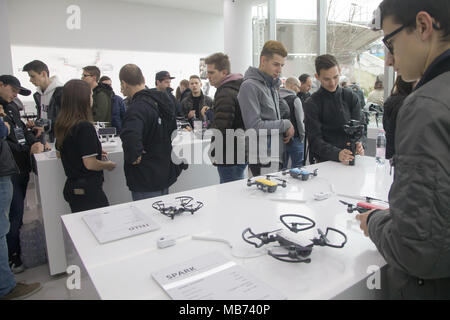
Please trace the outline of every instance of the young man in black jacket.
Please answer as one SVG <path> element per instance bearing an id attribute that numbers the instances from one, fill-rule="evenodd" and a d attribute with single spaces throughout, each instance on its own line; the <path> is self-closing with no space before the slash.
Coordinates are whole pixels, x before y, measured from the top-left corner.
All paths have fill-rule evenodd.
<path id="1" fill-rule="evenodd" d="M 349 139 L 343 127 L 351 120 L 355 120 L 360 121 L 361 114 L 361 110 L 358 98 L 350 89 L 344 89 L 339 86 L 340 68 L 335 56 L 327 55 L 318 56 L 315 62 L 316 68 L 316 79 L 321 82 L 321 88 L 310 97 L 305 103 L 304 107 L 306 136 L 309 144 L 310 160 L 313 159 L 317 162 L 330 161 L 335 161 L 347 164 L 354 159 L 355 155 L 350 150 L 346 149 Z M 364 151 L 361 142 L 356 142 L 356 154 L 364 155 Z"/>
<path id="2" fill-rule="evenodd" d="M 20 82 L 15 77 L 5 75 L 0 77 L 0 173 L 0 299 L 13 299 L 24 298 L 38 291 L 41 287 L 40 283 L 30 284 L 16 283 L 9 262 L 9 258 L 7 240 L 7 235 L 10 229 L 10 222 L 8 218 L 11 202 L 13 198 L 13 186 L 11 182 L 11 177 L 18 174 L 19 171 L 13 157 L 8 144 L 5 140 L 15 128 L 10 126 L 9 122 L 3 122 L 3 119 L 9 117 L 4 109 L 18 94 L 30 95 L 30 91 L 20 86 Z"/>
<path id="3" fill-rule="evenodd" d="M 450 299 L 450 150 L 449 146 L 450 136 L 450 2 L 446 0 L 384 0 L 380 5 L 374 20 L 374 28 L 384 30 L 384 42 L 390 52 L 388 58 L 405 81 L 411 82 L 420 81 L 404 102 L 398 114 L 396 124 L 394 165 L 395 169 L 394 180 L 389 193 L 389 209 L 371 211 L 357 216 L 365 235 L 369 236 L 389 266 L 387 270 L 387 282 L 392 299 Z"/>
<path id="4" fill-rule="evenodd" d="M 13 184 L 13 198 L 11 204 L 9 216 L 10 224 L 10 230 L 7 236 L 9 256 L 12 270 L 16 273 L 24 271 L 24 268 L 20 258 L 20 249 L 19 230 L 22 224 L 24 209 L 24 201 L 29 180 L 29 174 L 31 170 L 31 155 L 43 151 L 44 147 L 34 135 L 21 120 L 17 106 L 13 103 L 4 95 L 0 97 L 0 103 L 3 107 L 5 116 L 4 121 L 8 123 L 11 129 L 6 140 L 12 153 L 20 172 L 12 176 L 11 180 Z M 0 83 L 18 85 L 15 78 L 11 76 L 1 76 Z M 23 91 L 21 93 L 30 94 L 30 91 Z"/>
<path id="5" fill-rule="evenodd" d="M 124 168 L 127 184 L 131 192 L 134 201 L 145 199 L 168 194 L 168 188 L 176 181 L 179 174 L 179 167 L 171 161 L 172 145 L 171 135 L 177 128 L 174 108 L 167 94 L 156 90 L 146 89 L 145 80 L 138 66 L 131 64 L 127 64 L 120 70 L 121 92 L 130 99 L 129 107 L 125 114 L 121 136 L 124 154 Z"/>
<path id="6" fill-rule="evenodd" d="M 207 70 L 207 76 L 212 86 L 217 88 L 214 99 L 214 115 L 212 128 L 220 131 L 222 138 L 223 148 L 214 150 L 214 159 L 213 163 L 217 166 L 221 184 L 245 178 L 245 171 L 247 167 L 245 156 L 245 142 L 244 125 L 240 108 L 237 98 L 238 93 L 243 80 L 243 76 L 239 74 L 230 74 L 231 65 L 228 56 L 222 53 L 216 53 L 205 59 Z M 231 135 L 233 139 L 229 139 L 228 142 L 234 143 L 227 146 L 227 140 L 227 135 Z M 240 135 L 236 130 L 242 130 Z"/>

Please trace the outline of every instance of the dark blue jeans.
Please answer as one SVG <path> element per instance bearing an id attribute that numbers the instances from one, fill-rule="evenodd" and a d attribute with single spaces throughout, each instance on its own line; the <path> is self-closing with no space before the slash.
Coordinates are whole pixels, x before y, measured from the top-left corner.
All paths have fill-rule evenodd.
<path id="1" fill-rule="evenodd" d="M 304 145 L 304 143 L 298 138 L 294 138 L 292 141 L 285 145 L 285 151 L 283 155 L 283 170 L 287 169 L 288 165 L 289 159 L 291 159 L 291 168 L 303 167 Z"/>
<path id="2" fill-rule="evenodd" d="M 240 164 L 242 165 L 224 166 L 219 166 L 217 167 L 220 178 L 220 182 L 221 184 L 234 181 L 241 180 L 245 178 L 245 171 L 247 167 L 247 164 Z"/>
<path id="3" fill-rule="evenodd" d="M 160 191 L 152 192 L 131 192 L 133 201 L 137 201 L 147 199 L 156 197 L 169 194 L 168 188 L 167 188 Z"/>
<path id="4" fill-rule="evenodd" d="M 8 214 L 13 194 L 13 189 L 11 181 L 10 176 L 0 177 L 0 297 L 2 297 L 10 292 L 16 285 L 15 279 L 11 271 L 9 264 L 8 249 L 7 245 L 6 236 L 9 230 L 9 223 Z"/>
<path id="5" fill-rule="evenodd" d="M 19 231 L 23 223 L 24 205 L 24 201 L 26 194 L 28 184 L 29 180 L 29 173 L 20 173 L 12 176 L 11 179 L 13 186 L 13 197 L 11 203 L 9 215 L 10 226 L 10 230 L 7 236 L 8 250 L 10 259 L 13 254 L 20 254 L 20 244 Z"/>

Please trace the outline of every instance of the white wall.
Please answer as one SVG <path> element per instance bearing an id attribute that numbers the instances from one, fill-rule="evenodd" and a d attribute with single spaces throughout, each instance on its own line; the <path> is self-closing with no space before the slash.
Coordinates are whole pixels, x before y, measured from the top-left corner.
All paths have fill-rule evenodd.
<path id="1" fill-rule="evenodd" d="M 125 63 L 134 63 L 141 67 L 149 87 L 154 87 L 154 76 L 157 71 L 167 70 L 176 78 L 172 83 L 172 88 L 176 88 L 181 80 L 193 74 L 199 74 L 199 59 L 214 52 L 223 51 L 224 43 L 223 17 L 213 14 L 118 1 L 104 0 L 89 1 L 83 0 L 6 0 L 9 19 L 9 26 L 11 38 L 13 72 L 23 85 L 33 90 L 33 86 L 29 81 L 27 74 L 21 71 L 23 65 L 35 59 L 44 61 L 49 67 L 51 75 L 57 75 L 62 83 L 74 78 L 80 78 L 83 66 L 96 65 L 101 69 L 102 74 L 112 78 L 114 91 L 120 95 L 119 70 Z M 70 5 L 78 5 L 81 10 L 81 30 L 70 30 L 65 26 L 70 14 L 65 13 Z M 26 107 L 33 105 L 31 97 L 23 97 Z"/>
<path id="2" fill-rule="evenodd" d="M 212 14 L 117 1 L 99 0 L 92 1 L 82 0 L 7 0 L 11 41 L 13 45 L 60 47 L 76 48 L 125 50 L 194 53 L 199 53 L 203 54 L 223 50 L 223 17 Z M 81 10 L 81 30 L 67 30 L 66 21 L 70 15 L 65 12 L 70 5 L 78 5 Z"/>

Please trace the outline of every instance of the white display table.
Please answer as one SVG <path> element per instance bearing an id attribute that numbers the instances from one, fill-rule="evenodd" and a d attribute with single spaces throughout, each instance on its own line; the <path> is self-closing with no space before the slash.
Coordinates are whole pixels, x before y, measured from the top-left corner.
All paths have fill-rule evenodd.
<path id="1" fill-rule="evenodd" d="M 183 193 L 203 202 L 205 206 L 194 214 L 184 213 L 172 220 L 152 208 L 152 203 L 158 200 L 172 201 L 179 193 L 133 203 L 161 226 L 159 230 L 106 244 L 100 245 L 81 217 L 96 210 L 62 216 L 63 223 L 81 261 L 101 299 L 169 299 L 166 294 L 151 277 L 151 273 L 213 251 L 219 252 L 280 292 L 289 299 L 331 299 L 346 292 L 350 288 L 362 281 L 370 275 L 371 266 L 383 267 L 385 262 L 370 239 L 364 236 L 355 217 L 355 213 L 349 214 L 339 200 L 357 203 L 351 196 L 366 196 L 387 200 L 392 179 L 388 166 L 377 167 L 374 158 L 357 156 L 355 167 L 345 166 L 339 163 L 327 162 L 308 167 L 308 169 L 319 168 L 318 176 L 306 182 L 287 177 L 287 188 L 280 188 L 273 194 L 263 193 L 254 186 L 248 188 L 245 180 L 193 190 Z M 251 259 L 256 253 L 264 253 L 263 249 L 257 249 L 242 240 L 241 234 L 249 226 L 256 233 L 284 228 L 279 219 L 282 214 L 301 214 L 316 221 L 316 228 L 297 234 L 309 245 L 309 240 L 317 236 L 317 227 L 325 231 L 327 227 L 337 228 L 347 235 L 348 241 L 343 250 L 326 247 L 314 247 L 310 264 L 281 262 L 265 254 Z M 184 236 L 175 246 L 158 250 L 156 240 L 165 235 Z M 232 245 L 233 249 L 223 243 L 207 241 L 191 240 L 192 235 L 225 239 Z M 334 190 L 335 195 L 325 201 L 313 201 L 314 193 Z M 355 292 L 361 299 L 365 293 Z M 339 196 L 335 194 L 345 194 L 350 197 Z M 124 204 L 110 209 L 128 206 Z"/>
<path id="2" fill-rule="evenodd" d="M 38 200 L 41 205 L 45 233 L 50 273 L 52 275 L 66 272 L 67 267 L 61 223 L 60 216 L 71 212 L 68 204 L 63 197 L 63 189 L 66 179 L 61 160 L 56 158 L 52 153 L 35 154 L 37 166 L 37 194 Z M 131 194 L 127 187 L 123 167 L 124 161 L 120 138 L 115 138 L 118 142 L 117 148 L 107 148 L 109 159 L 117 164 L 115 170 L 104 172 L 104 183 L 103 188 L 111 205 L 126 203 L 132 201 Z M 169 193 L 182 192 L 188 190 L 216 184 L 220 182 L 217 170 L 211 163 L 204 163 L 198 164 L 190 164 L 188 169 L 183 171 L 175 184 L 169 188 Z M 205 150 L 209 149 L 209 142 L 193 138 L 191 134 L 186 133 L 177 137 L 173 143 L 175 147 L 186 145 Z"/>

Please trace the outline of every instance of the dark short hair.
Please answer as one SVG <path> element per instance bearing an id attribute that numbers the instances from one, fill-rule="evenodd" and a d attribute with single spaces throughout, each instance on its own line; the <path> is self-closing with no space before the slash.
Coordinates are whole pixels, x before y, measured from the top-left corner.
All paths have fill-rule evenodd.
<path id="1" fill-rule="evenodd" d="M 339 67 L 339 64 L 337 60 L 334 56 L 329 54 L 325 54 L 325 55 L 318 56 L 315 61 L 315 64 L 316 72 L 319 76 L 321 70 L 327 70 L 336 66 Z"/>
<path id="2" fill-rule="evenodd" d="M 198 79 L 200 82 L 201 84 L 201 78 L 197 75 L 191 75 L 189 79 L 189 81 L 193 79 Z"/>
<path id="3" fill-rule="evenodd" d="M 103 76 L 99 79 L 99 83 L 103 82 L 104 81 L 111 81 L 111 78 L 107 76 Z"/>
<path id="4" fill-rule="evenodd" d="M 267 57 L 271 59 L 273 58 L 274 54 L 277 54 L 283 57 L 283 58 L 287 57 L 288 53 L 286 47 L 280 42 L 272 40 L 270 40 L 265 43 L 261 53 L 261 56 L 263 56 Z"/>
<path id="5" fill-rule="evenodd" d="M 231 72 L 230 60 L 229 59 L 228 55 L 227 55 L 223 53 L 216 53 L 211 55 L 205 59 L 205 64 L 210 65 L 214 65 L 214 68 L 220 71 L 226 70 L 228 74 Z"/>
<path id="6" fill-rule="evenodd" d="M 381 22 L 391 15 L 396 23 L 406 26 L 409 31 L 414 30 L 416 26 L 416 17 L 419 12 L 424 11 L 426 12 L 436 20 L 435 28 L 443 32 L 443 41 L 450 41 L 450 0 L 385 0 L 380 4 L 381 16 Z"/>
<path id="7" fill-rule="evenodd" d="M 49 68 L 48 67 L 44 62 L 37 60 L 33 60 L 24 66 L 22 70 L 25 72 L 33 71 L 39 74 L 44 71 L 46 72 L 48 77 L 50 76 Z"/>
<path id="8" fill-rule="evenodd" d="M 87 66 L 83 68 L 83 70 L 90 73 L 91 75 L 96 77 L 97 82 L 99 82 L 100 76 L 101 75 L 100 70 L 97 66 Z"/>
<path id="9" fill-rule="evenodd" d="M 306 83 L 307 79 L 311 77 L 309 74 L 303 74 L 299 77 L 299 81 L 303 84 L 304 83 Z"/>
<path id="10" fill-rule="evenodd" d="M 133 64 L 125 64 L 121 69 L 119 73 L 119 77 L 120 81 L 123 81 L 128 84 L 134 86 L 140 85 L 145 83 L 145 80 L 141 70 L 137 65 Z"/>

